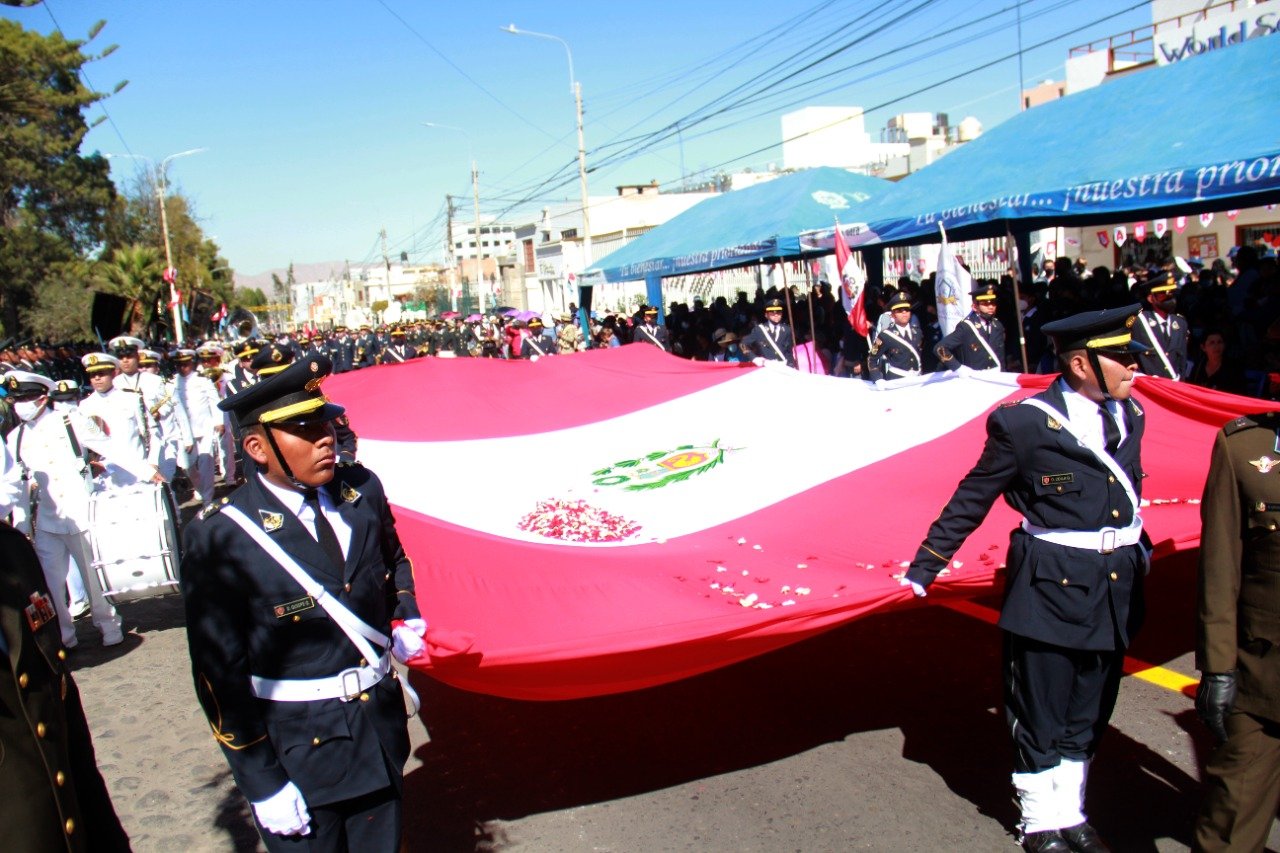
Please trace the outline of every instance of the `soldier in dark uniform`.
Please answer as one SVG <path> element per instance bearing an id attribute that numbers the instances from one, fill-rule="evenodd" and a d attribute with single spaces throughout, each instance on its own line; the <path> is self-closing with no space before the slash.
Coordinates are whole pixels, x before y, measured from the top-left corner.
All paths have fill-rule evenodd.
<path id="1" fill-rule="evenodd" d="M 976 283 L 971 293 L 973 309 L 953 330 L 938 343 L 934 350 L 940 365 L 952 371 L 962 366 L 975 370 L 1004 370 L 1005 331 L 1001 321 L 995 316 L 997 308 L 997 295 L 994 282 Z"/>
<path id="2" fill-rule="evenodd" d="M 1185 317 L 1177 313 L 1176 281 L 1171 271 L 1157 270 L 1139 286 L 1144 305 L 1134 329 L 1135 338 L 1148 346 L 1150 350 L 1139 357 L 1139 370 L 1146 375 L 1163 377 L 1179 381 L 1186 375 L 1189 325 Z"/>
<path id="3" fill-rule="evenodd" d="M 1025 518 L 1011 536 L 1003 608 L 1005 709 L 1014 744 L 1014 782 L 1021 808 L 1024 849 L 1031 851 L 1107 851 L 1085 818 L 1083 807 L 1088 764 L 1115 705 L 1125 650 L 1142 622 L 1149 547 L 1138 511 L 1142 478 L 1140 444 L 1144 429 L 1144 412 L 1130 396 L 1138 352 L 1144 349 L 1131 335 L 1137 305 L 1081 314 L 1044 325 L 1059 355 L 1062 374 L 1044 393 L 996 409 L 987 420 L 987 442 L 979 459 L 930 528 L 902 582 L 921 596 L 1001 496 Z"/>
<path id="4" fill-rule="evenodd" d="M 892 321 L 878 333 L 870 348 L 869 365 L 869 375 L 872 380 L 891 379 L 920 375 L 923 365 L 920 350 L 924 342 L 924 336 L 918 320 L 912 315 L 910 298 L 904 291 L 898 291 L 888 299 L 885 308 L 891 315 Z"/>
<path id="5" fill-rule="evenodd" d="M 384 364 L 402 363 L 415 357 L 417 353 L 405 343 L 406 333 L 402 328 L 397 327 L 391 331 L 391 343 L 381 351 L 378 357 L 379 363 Z"/>
<path id="6" fill-rule="evenodd" d="M 130 844 L 116 814 L 98 767 L 80 696 L 67 663 L 67 652 L 61 645 L 57 615 L 36 554 L 28 538 L 7 524 L 0 523 L 0 647 L 7 665 L 0 679 L 0 732 L 0 824 L 6 828 L 6 851 L 129 851 Z M 0 514 L 8 514 L 10 505 L 0 499 Z M 9 462 L 8 454 L 0 449 L 1 465 Z"/>
<path id="7" fill-rule="evenodd" d="M 765 303 L 764 310 L 765 322 L 756 325 L 740 342 L 742 348 L 751 355 L 756 363 L 760 365 L 764 361 L 780 361 L 793 368 L 797 367 L 794 352 L 795 342 L 791 327 L 783 321 L 783 302 L 777 298 L 772 298 Z"/>
<path id="8" fill-rule="evenodd" d="M 255 819 L 268 851 L 304 849 L 396 851 L 400 845 L 402 769 L 409 752 L 404 695 L 389 656 L 405 661 L 426 651 L 426 626 L 416 606 L 411 565 L 403 550 L 381 482 L 363 466 L 336 466 L 333 421 L 344 409 L 329 402 L 318 386 L 332 370 L 328 359 L 308 356 L 219 404 L 233 414 L 242 433 L 244 453 L 258 465 L 258 473 L 186 529 L 182 583 L 196 692 L 240 789 L 252 805 Z"/>
<path id="9" fill-rule="evenodd" d="M 545 331 L 542 320 L 535 316 L 528 321 L 528 327 L 529 335 L 522 339 L 520 357 L 525 359 L 534 360 L 540 357 L 557 355 L 557 349 L 554 337 L 549 333 Z"/>
<path id="10" fill-rule="evenodd" d="M 255 356 L 261 351 L 262 341 L 255 339 L 246 339 L 233 345 L 233 354 L 236 360 L 235 364 L 227 381 L 227 388 L 228 394 L 237 393 L 257 381 L 257 377 L 252 370 L 252 363 Z M 276 344 L 294 354 L 293 347 L 287 341 Z"/>
<path id="11" fill-rule="evenodd" d="M 347 330 L 344 326 L 340 326 L 335 330 L 336 335 L 329 345 L 330 359 L 334 366 L 334 373 L 345 373 L 362 366 L 357 357 L 358 350 L 354 341 L 348 334 Z"/>
<path id="12" fill-rule="evenodd" d="M 1193 849 L 1200 851 L 1262 851 L 1280 800 L 1280 661 L 1274 648 L 1280 643 L 1280 597 L 1275 570 L 1280 549 L 1280 489 L 1279 414 L 1269 413 L 1238 418 L 1225 426 L 1216 436 L 1201 507 L 1202 523 L 1196 653 L 1196 666 L 1202 673 L 1196 709 L 1220 742 L 1205 765 L 1206 799 L 1198 818 Z"/>
<path id="13" fill-rule="evenodd" d="M 643 343 L 655 346 L 665 352 L 671 352 L 669 333 L 667 327 L 657 323 L 658 309 L 651 306 L 646 306 L 641 310 L 642 322 L 636 325 L 631 343 Z"/>

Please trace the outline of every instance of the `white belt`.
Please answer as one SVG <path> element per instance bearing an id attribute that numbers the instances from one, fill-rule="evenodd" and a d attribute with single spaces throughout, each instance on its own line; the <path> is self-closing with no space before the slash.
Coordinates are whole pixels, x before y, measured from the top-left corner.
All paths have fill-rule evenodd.
<path id="1" fill-rule="evenodd" d="M 920 375 L 920 371 L 912 369 L 901 369 L 891 365 L 885 364 L 885 370 L 900 376 L 907 377 Z"/>
<path id="2" fill-rule="evenodd" d="M 1093 551 L 1104 554 L 1110 553 L 1121 547 L 1138 544 L 1143 527 L 1141 518 L 1137 518 L 1130 526 L 1123 528 L 1106 527 L 1096 531 L 1086 531 L 1040 528 L 1024 519 L 1021 526 L 1023 530 L 1035 538 L 1063 546 Z"/>
<path id="3" fill-rule="evenodd" d="M 263 678 L 258 676 L 250 676 L 252 692 L 259 698 L 274 701 L 312 701 L 335 698 L 350 701 L 382 680 L 391 670 L 391 656 L 384 654 L 376 665 L 348 668 L 333 676 L 311 679 L 295 679 L 287 680 Z"/>

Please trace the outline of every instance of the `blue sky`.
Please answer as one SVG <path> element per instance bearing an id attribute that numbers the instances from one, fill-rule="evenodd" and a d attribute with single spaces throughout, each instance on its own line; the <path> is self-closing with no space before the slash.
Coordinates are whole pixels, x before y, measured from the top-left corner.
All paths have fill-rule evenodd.
<path id="1" fill-rule="evenodd" d="M 794 4 L 748 0 L 650 0 L 634 4 L 502 2 L 440 3 L 421 0 L 97 0 L 48 0 L 25 10 L 0 6 L 0 14 L 44 33 L 59 27 L 68 38 L 81 38 L 99 18 L 108 22 L 90 49 L 119 44 L 117 52 L 86 67 L 89 83 L 102 92 L 127 79 L 129 86 L 103 103 L 111 120 L 90 131 L 86 149 L 158 159 L 195 147 L 208 150 L 172 162 L 170 180 L 192 199 L 203 226 L 241 277 L 295 262 L 346 260 L 359 264 L 381 257 L 379 231 L 385 227 L 390 254 L 424 262 L 444 258 L 444 195 L 461 196 L 466 221 L 471 220 L 470 159 L 479 162 L 482 214 L 514 213 L 578 196 L 575 166 L 539 194 L 530 191 L 576 158 L 576 135 L 566 53 L 557 42 L 503 33 L 507 23 L 567 40 L 584 95 L 592 195 L 610 195 L 616 183 L 680 182 L 681 149 L 674 138 L 626 158 L 620 141 L 657 132 L 740 86 L 743 92 L 777 81 L 776 64 L 819 61 L 813 69 L 769 90 L 773 94 L 682 130 L 684 169 L 764 167 L 781 161 L 779 115 L 806 105 L 886 105 L 866 118 L 872 137 L 891 115 L 908 111 L 946 112 L 954 123 L 971 114 L 989 128 L 1017 110 L 1018 63 L 1010 59 L 951 83 L 934 84 L 1016 50 L 1015 0 L 807 0 Z M 1060 77 L 1069 47 L 1151 23 L 1146 5 L 1099 22 L 1134 3 L 1099 0 L 1022 0 L 1024 49 L 1023 71 L 1027 83 Z M 138 164 L 118 158 L 112 171 L 125 180 Z M 424 127 L 423 121 L 459 126 L 465 133 Z M 856 44 L 828 60 L 823 55 L 857 38 Z M 829 72 L 826 80 L 780 91 Z"/>

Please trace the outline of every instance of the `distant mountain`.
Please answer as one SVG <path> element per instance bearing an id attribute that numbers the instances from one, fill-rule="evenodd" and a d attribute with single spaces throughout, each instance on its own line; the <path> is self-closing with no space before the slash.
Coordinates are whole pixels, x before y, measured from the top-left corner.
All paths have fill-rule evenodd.
<path id="1" fill-rule="evenodd" d="M 294 263 L 294 277 L 297 282 L 310 282 L 323 281 L 332 278 L 341 278 L 348 262 L 339 260 L 326 262 Z M 287 266 L 252 275 L 236 274 L 235 283 L 237 288 L 260 288 L 269 298 L 272 294 L 272 274 L 278 275 L 282 282 L 286 279 L 288 270 Z"/>

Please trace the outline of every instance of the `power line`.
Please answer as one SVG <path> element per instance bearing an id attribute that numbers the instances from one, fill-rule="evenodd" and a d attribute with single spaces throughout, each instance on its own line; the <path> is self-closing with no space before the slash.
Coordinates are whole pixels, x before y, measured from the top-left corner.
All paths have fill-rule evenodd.
<path id="1" fill-rule="evenodd" d="M 133 156 L 131 149 L 115 121 L 106 108 L 105 103 L 107 95 L 95 103 L 102 111 L 108 122 L 114 130 L 117 137 L 127 153 Z M 57 31 L 65 40 L 66 36 L 54 15 L 50 0 L 45 0 L 43 5 Z M 97 92 L 96 88 L 91 83 L 82 64 L 78 71 L 79 75 L 90 91 Z"/>

